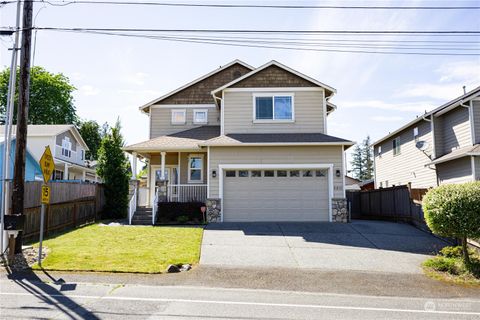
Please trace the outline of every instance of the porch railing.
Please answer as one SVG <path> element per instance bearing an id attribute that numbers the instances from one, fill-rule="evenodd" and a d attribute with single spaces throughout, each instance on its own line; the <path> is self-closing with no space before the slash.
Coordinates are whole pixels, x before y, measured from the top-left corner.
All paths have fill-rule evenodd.
<path id="1" fill-rule="evenodd" d="M 152 206 L 152 225 L 154 225 L 156 221 L 156 216 L 158 208 L 159 194 L 158 188 L 156 188 L 155 193 L 155 194 Z"/>
<path id="2" fill-rule="evenodd" d="M 135 214 L 137 206 L 137 188 L 134 188 L 133 193 L 130 199 L 129 203 L 128 220 L 130 225 L 131 225 L 132 219 L 134 214 Z"/>
<path id="3" fill-rule="evenodd" d="M 205 202 L 207 197 L 207 184 L 178 184 L 174 185 L 168 185 L 167 196 L 167 202 L 187 202 L 194 201 Z"/>

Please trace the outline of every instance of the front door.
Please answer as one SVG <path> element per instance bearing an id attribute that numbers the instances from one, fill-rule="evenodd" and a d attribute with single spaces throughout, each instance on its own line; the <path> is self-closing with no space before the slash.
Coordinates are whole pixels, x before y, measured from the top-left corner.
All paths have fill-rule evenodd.
<path id="1" fill-rule="evenodd" d="M 161 167 L 159 166 L 151 166 L 150 189 L 150 203 L 152 203 L 155 196 L 155 191 L 159 181 L 161 181 Z M 176 166 L 166 166 L 165 169 L 165 179 L 168 180 L 168 184 L 170 185 L 174 184 L 178 184 L 178 170 Z M 173 193 L 171 196 L 175 196 Z M 174 191 L 175 188 L 171 189 Z"/>

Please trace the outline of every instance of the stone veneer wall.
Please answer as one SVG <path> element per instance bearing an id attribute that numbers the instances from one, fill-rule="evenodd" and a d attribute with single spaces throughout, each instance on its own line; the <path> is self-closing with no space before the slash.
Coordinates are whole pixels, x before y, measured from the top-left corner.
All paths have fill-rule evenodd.
<path id="1" fill-rule="evenodd" d="M 208 198 L 206 201 L 206 208 L 207 206 L 206 216 L 207 222 L 221 222 L 221 199 L 217 198 Z"/>
<path id="2" fill-rule="evenodd" d="M 340 222 L 345 223 L 349 222 L 349 218 L 348 207 L 347 199 L 343 198 L 333 198 L 332 201 L 332 222 Z"/>

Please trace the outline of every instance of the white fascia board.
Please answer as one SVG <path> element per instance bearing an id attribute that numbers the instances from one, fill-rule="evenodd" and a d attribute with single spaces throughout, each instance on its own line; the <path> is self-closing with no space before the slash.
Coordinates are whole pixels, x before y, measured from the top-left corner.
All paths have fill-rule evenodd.
<path id="1" fill-rule="evenodd" d="M 184 109 L 197 108 L 201 109 L 208 108 L 216 108 L 216 105 L 214 104 L 163 104 L 161 105 L 152 105 L 151 108 L 156 109 Z"/>
<path id="2" fill-rule="evenodd" d="M 195 148 L 160 148 L 154 149 L 148 148 L 142 149 L 144 148 L 130 148 L 126 147 L 128 148 L 122 148 L 123 151 L 128 153 L 131 154 L 132 152 L 143 153 L 151 153 L 158 154 L 163 151 L 166 152 L 197 152 L 202 150 L 202 148 L 201 147 Z"/>
<path id="3" fill-rule="evenodd" d="M 324 91 L 324 88 L 318 87 L 255 87 L 253 88 L 227 88 L 222 91 L 227 92 L 274 92 L 293 91 L 297 92 L 302 91 Z"/>
<path id="4" fill-rule="evenodd" d="M 336 93 L 336 89 L 308 76 L 301 73 L 293 69 L 274 60 L 269 62 L 250 72 L 212 91 L 212 94 L 215 94 L 229 87 L 234 84 L 239 82 L 265 69 L 273 65 L 277 66 L 298 76 L 319 86 L 329 90 L 334 93 Z"/>
<path id="5" fill-rule="evenodd" d="M 158 102 L 164 99 L 189 87 L 190 86 L 195 84 L 221 71 L 233 65 L 238 63 L 254 71 L 254 67 L 251 66 L 240 60 L 237 59 L 225 65 L 206 74 L 170 92 L 141 106 L 138 109 L 145 113 L 145 109 Z"/>
<path id="6" fill-rule="evenodd" d="M 86 143 L 75 126 L 73 124 L 70 128 L 70 130 L 76 138 L 78 142 L 82 145 L 85 150 L 85 151 L 89 151 L 89 149 Z"/>
<path id="7" fill-rule="evenodd" d="M 283 143 L 249 143 L 227 144 L 218 144 L 220 145 L 213 144 L 199 144 L 200 146 L 221 147 L 249 147 L 256 146 L 260 147 L 265 146 L 352 146 L 356 144 L 355 142 L 341 142 L 343 143 L 335 142 L 326 142 L 322 143 L 316 142 L 292 143 L 287 143 L 281 142 Z"/>

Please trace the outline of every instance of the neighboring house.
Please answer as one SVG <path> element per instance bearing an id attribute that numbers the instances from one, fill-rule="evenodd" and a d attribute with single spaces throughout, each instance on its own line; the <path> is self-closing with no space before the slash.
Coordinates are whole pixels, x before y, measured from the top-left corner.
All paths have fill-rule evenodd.
<path id="1" fill-rule="evenodd" d="M 38 162 L 27 147 L 26 153 L 25 166 L 25 181 L 43 181 L 42 171 Z M 16 142 L 15 138 L 12 138 L 9 157 L 10 161 L 10 177 L 13 177 L 14 165 L 15 152 Z M 0 137 L 0 177 L 4 178 L 3 177 L 3 164 L 5 145 L 4 137 Z M 0 197 L 3 193 L 3 184 L 0 183 Z"/>
<path id="2" fill-rule="evenodd" d="M 337 108 L 328 101 L 335 93 L 335 89 L 275 61 L 270 62 L 258 68 L 254 68 L 243 62 L 236 60 L 139 108 L 150 117 L 150 140 L 128 146 L 124 149 L 134 156 L 134 172 L 137 157 L 148 158 L 148 180 L 149 194 L 147 202 L 151 206 L 156 194 L 156 187 L 163 178 L 168 180 L 167 201 L 179 201 L 213 199 L 222 203 L 220 221 L 331 221 L 336 219 L 334 207 L 340 203 L 335 198 L 345 199 L 344 178 L 345 172 L 344 151 L 354 143 L 350 141 L 327 135 L 327 116 Z"/>
<path id="3" fill-rule="evenodd" d="M 349 190 L 353 191 L 362 189 L 360 187 L 361 180 L 349 176 L 345 176 L 345 190 Z"/>
<path id="4" fill-rule="evenodd" d="M 406 125 L 373 143 L 375 159 L 375 187 L 378 188 L 411 183 L 413 188 L 428 188 L 447 183 L 459 183 L 480 180 L 480 86 L 473 90 L 417 118 Z"/>
<path id="5" fill-rule="evenodd" d="M 89 149 L 74 125 L 28 125 L 27 136 L 27 146 L 37 163 L 40 159 L 46 146 L 50 146 L 51 151 L 54 157 L 55 167 L 55 171 L 52 180 L 70 180 L 97 182 L 98 178 L 96 175 L 95 169 L 88 166 L 85 159 L 85 152 Z M 4 126 L 0 126 L 0 135 L 3 139 L 4 131 Z M 12 132 L 16 133 L 16 127 L 13 125 Z"/>

